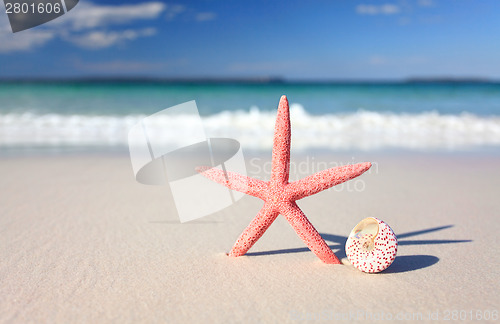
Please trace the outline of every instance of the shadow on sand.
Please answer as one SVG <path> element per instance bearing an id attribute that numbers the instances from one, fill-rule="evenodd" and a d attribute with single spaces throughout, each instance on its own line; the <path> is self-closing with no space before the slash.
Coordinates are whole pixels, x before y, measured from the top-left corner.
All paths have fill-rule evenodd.
<path id="1" fill-rule="evenodd" d="M 396 273 L 412 271 L 420 269 L 434 265 L 439 261 L 439 257 L 428 255 L 408 255 L 406 256 L 397 256 L 393 263 L 384 273 Z M 405 233 L 397 235 L 399 246 L 412 245 L 421 245 L 444 244 L 463 243 L 472 242 L 472 240 L 400 240 L 405 238 L 442 230 L 453 227 L 455 225 L 442 226 Z M 335 244 L 328 245 L 330 248 L 336 252 L 337 257 L 341 259 L 346 257 L 344 246 L 347 240 L 347 236 L 342 236 L 325 233 L 320 233 L 324 240 Z M 245 255 L 252 256 L 256 256 L 293 253 L 308 252 L 309 248 L 306 247 L 302 248 L 298 248 L 275 250 L 248 253 Z"/>

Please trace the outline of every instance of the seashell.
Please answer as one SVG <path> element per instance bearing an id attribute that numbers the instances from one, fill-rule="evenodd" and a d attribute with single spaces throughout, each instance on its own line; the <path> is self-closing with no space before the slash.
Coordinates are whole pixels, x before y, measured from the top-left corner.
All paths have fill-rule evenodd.
<path id="1" fill-rule="evenodd" d="M 390 227 L 383 221 L 374 217 L 369 217 L 364 219 L 355 226 L 348 237 L 345 248 L 347 257 L 351 264 L 358 269 L 364 272 L 373 273 L 379 272 L 384 270 L 392 264 L 396 256 L 398 244 L 396 236 Z"/>

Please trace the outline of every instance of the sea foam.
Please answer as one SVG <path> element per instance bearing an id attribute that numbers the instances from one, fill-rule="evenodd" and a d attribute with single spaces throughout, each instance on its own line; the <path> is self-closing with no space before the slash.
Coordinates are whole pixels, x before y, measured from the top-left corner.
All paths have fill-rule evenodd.
<path id="1" fill-rule="evenodd" d="M 455 115 L 446 115 L 435 112 L 425 112 L 416 114 L 394 113 L 385 113 L 361 110 L 351 113 L 311 115 L 299 104 L 292 104 L 290 109 L 292 124 L 292 144 L 294 149 L 303 149 L 318 148 L 347 150 L 352 149 L 369 150 L 391 148 L 426 150 L 460 150 L 486 146 L 500 146 L 500 116 L 483 117 L 467 113 Z M 87 146 L 106 147 L 127 145 L 127 135 L 130 128 L 143 119 L 146 115 L 130 115 L 126 116 L 110 115 L 83 115 L 39 114 L 28 113 L 16 114 L 0 114 L 0 147 L 49 146 L 63 147 L 68 146 Z M 276 112 L 262 111 L 253 106 L 249 111 L 225 111 L 213 115 L 202 117 L 207 137 L 229 137 L 239 140 L 244 149 L 265 150 L 272 148 L 272 138 Z M 162 139 L 165 143 L 174 146 L 180 138 L 189 139 L 193 131 L 192 126 L 195 116 L 187 115 L 178 115 L 155 119 L 154 134 Z"/>

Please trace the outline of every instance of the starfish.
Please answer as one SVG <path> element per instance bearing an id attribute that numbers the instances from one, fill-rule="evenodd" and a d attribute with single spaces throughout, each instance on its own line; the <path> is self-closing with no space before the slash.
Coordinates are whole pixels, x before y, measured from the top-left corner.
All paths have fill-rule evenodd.
<path id="1" fill-rule="evenodd" d="M 372 163 L 368 162 L 331 168 L 314 174 L 300 180 L 289 183 L 290 150 L 291 142 L 291 128 L 289 106 L 286 96 L 282 96 L 279 103 L 273 143 L 271 181 L 265 181 L 241 175 L 236 173 L 208 167 L 198 167 L 197 171 L 206 177 L 231 189 L 257 197 L 264 201 L 264 206 L 239 237 L 228 255 L 235 257 L 244 255 L 251 248 L 270 226 L 279 214 L 283 215 L 310 250 L 314 253 L 324 262 L 330 264 L 340 264 L 339 260 L 295 202 L 300 199 L 317 193 L 361 175 L 371 167 Z"/>

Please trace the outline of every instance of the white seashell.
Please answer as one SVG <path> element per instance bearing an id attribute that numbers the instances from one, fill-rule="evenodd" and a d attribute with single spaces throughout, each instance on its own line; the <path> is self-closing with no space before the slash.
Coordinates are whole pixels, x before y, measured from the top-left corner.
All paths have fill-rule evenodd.
<path id="1" fill-rule="evenodd" d="M 392 264 L 396 256 L 398 244 L 396 236 L 390 227 L 383 221 L 373 217 L 369 217 L 364 219 L 355 226 L 348 237 L 345 248 L 347 257 L 351 264 L 358 269 L 364 272 L 373 273 L 379 272 L 384 270 Z"/>

